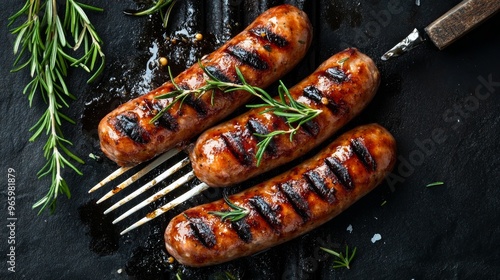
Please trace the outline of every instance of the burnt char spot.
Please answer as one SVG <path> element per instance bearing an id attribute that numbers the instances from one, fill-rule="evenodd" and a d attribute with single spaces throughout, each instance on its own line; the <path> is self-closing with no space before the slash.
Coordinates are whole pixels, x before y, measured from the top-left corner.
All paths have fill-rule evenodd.
<path id="1" fill-rule="evenodd" d="M 338 159 L 333 157 L 330 157 L 325 159 L 325 161 L 330 170 L 333 172 L 343 186 L 347 189 L 353 189 L 353 184 L 352 179 L 347 169 Z"/>
<path id="2" fill-rule="evenodd" d="M 289 43 L 285 38 L 277 34 L 266 28 L 262 27 L 259 28 L 255 28 L 250 31 L 259 37 L 264 38 L 271 43 L 281 48 L 286 47 Z"/>
<path id="3" fill-rule="evenodd" d="M 176 119 L 168 112 L 164 112 L 164 113 L 159 120 L 158 118 L 158 123 L 159 125 L 168 129 L 172 131 L 176 131 L 179 129 L 179 125 Z"/>
<path id="4" fill-rule="evenodd" d="M 335 202 L 335 189 L 329 189 L 326 185 L 325 181 L 323 179 L 317 172 L 313 171 L 309 171 L 304 174 L 304 177 L 308 183 L 309 187 L 319 196 L 326 201 L 331 204 Z"/>
<path id="5" fill-rule="evenodd" d="M 303 91 L 303 95 L 308 98 L 319 104 L 324 104 L 323 99 L 324 98 L 323 94 L 320 90 L 313 86 L 307 86 Z M 330 98 L 324 97 L 327 98 L 327 102 L 326 106 L 333 114 L 338 113 L 339 109 L 339 105 L 333 100 Z"/>
<path id="6" fill-rule="evenodd" d="M 301 197 L 299 193 L 297 193 L 289 183 L 284 183 L 279 186 L 279 187 L 281 191 L 285 194 L 285 196 L 292 205 L 293 209 L 301 216 L 304 221 L 307 221 L 310 217 L 309 205 L 305 199 Z"/>
<path id="7" fill-rule="evenodd" d="M 193 96 L 192 95 L 188 95 L 184 100 L 184 102 L 194 109 L 197 112 L 198 116 L 203 117 L 207 115 L 207 109 L 205 103 L 204 103 L 198 98 L 193 98 Z"/>
<path id="8" fill-rule="evenodd" d="M 228 53 L 235 57 L 242 62 L 258 70 L 265 70 L 269 68 L 268 64 L 263 60 L 254 52 L 249 51 L 237 46 L 229 46 L 227 49 Z"/>
<path id="9" fill-rule="evenodd" d="M 249 119 L 249 120 L 246 126 L 249 131 L 253 134 L 260 134 L 265 135 L 269 133 L 265 126 L 261 124 L 258 120 L 253 119 Z M 276 142 L 272 139 L 267 147 L 266 152 L 268 152 L 272 155 L 276 155 L 277 151 Z M 262 137 L 255 135 L 253 136 L 256 137 L 258 141 L 262 141 L 263 137 Z"/>
<path id="10" fill-rule="evenodd" d="M 227 76 L 218 68 L 214 66 L 206 66 L 205 69 L 205 71 L 218 80 L 228 83 L 241 83 L 238 81 L 234 80 Z"/>
<path id="11" fill-rule="evenodd" d="M 325 71 L 328 77 L 332 80 L 337 83 L 341 83 L 347 80 L 347 76 L 343 70 L 338 67 L 331 67 L 333 68 L 329 68 Z"/>
<path id="12" fill-rule="evenodd" d="M 232 133 L 228 132 L 223 132 L 221 136 L 229 150 L 236 158 L 239 162 L 247 166 L 251 164 L 251 159 L 249 155 L 245 150 L 242 141 L 241 137 Z"/>
<path id="13" fill-rule="evenodd" d="M 320 130 L 318 123 L 312 120 L 302 124 L 302 128 L 304 128 L 304 131 L 310 135 L 311 136 L 315 136 L 319 134 Z"/>
<path id="14" fill-rule="evenodd" d="M 149 136 L 145 129 L 140 126 L 138 122 L 138 118 L 136 114 L 131 112 L 127 112 L 127 113 L 116 116 L 116 121 L 114 125 L 117 130 L 124 134 L 131 139 L 136 142 L 142 144 L 149 142 Z"/>
<path id="15" fill-rule="evenodd" d="M 242 240 L 246 243 L 250 243 L 251 242 L 253 237 L 252 236 L 250 229 L 250 227 L 243 219 L 233 222 L 231 222 L 231 228 L 233 228 L 237 233 L 241 240 Z"/>
<path id="16" fill-rule="evenodd" d="M 189 222 L 190 227 L 193 232 L 195 237 L 206 247 L 209 248 L 213 247 L 216 243 L 216 239 L 215 235 L 209 226 L 205 223 L 204 223 L 202 219 L 198 218 L 191 218 L 187 216 L 185 216 L 186 218 Z"/>
<path id="17" fill-rule="evenodd" d="M 303 95 L 308 98 L 316 102 L 317 103 L 322 103 L 321 100 L 322 102 L 323 95 L 319 89 L 313 86 L 307 86 L 303 91 Z"/>
<path id="18" fill-rule="evenodd" d="M 158 125 L 172 131 L 176 131 L 179 129 L 179 125 L 176 119 L 168 112 L 164 112 L 162 116 L 155 122 L 155 125 Z M 159 112 L 163 109 L 163 107 L 160 103 L 156 102 L 155 102 L 151 104 L 148 104 L 148 106 L 158 113 Z"/>
<path id="19" fill-rule="evenodd" d="M 249 199 L 250 204 L 254 207 L 261 216 L 263 216 L 267 223 L 273 227 L 278 227 L 280 224 L 275 212 L 271 207 L 263 198 L 259 196 L 256 196 Z"/>
<path id="20" fill-rule="evenodd" d="M 358 156 L 365 167 L 369 170 L 375 171 L 377 166 L 375 161 L 370 153 L 367 148 L 360 139 L 356 138 L 351 140 L 351 146 L 356 155 Z"/>

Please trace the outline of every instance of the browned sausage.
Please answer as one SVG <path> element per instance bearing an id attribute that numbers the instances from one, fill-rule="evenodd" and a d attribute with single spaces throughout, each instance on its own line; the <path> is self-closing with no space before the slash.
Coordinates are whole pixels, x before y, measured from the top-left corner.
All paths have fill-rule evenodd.
<path id="1" fill-rule="evenodd" d="M 176 90 L 170 81 L 160 87 L 145 95 L 125 103 L 104 117 L 98 127 L 101 149 L 112 160 L 122 166 L 134 165 L 152 158 L 197 135 L 223 118 L 248 101 L 252 95 L 248 92 L 240 91 L 230 93 L 216 92 L 212 101 L 212 94 L 205 94 L 200 98 L 187 98 L 181 106 L 179 101 L 156 122 L 152 124 L 150 120 L 163 108 L 173 101 L 171 99 L 157 100 L 153 97 Z M 266 11 L 243 31 L 214 52 L 200 60 L 211 74 L 222 80 L 237 82 L 236 68 L 240 69 L 248 83 L 260 87 L 266 87 L 293 68 L 303 57 L 311 43 L 312 35 L 312 28 L 306 14 L 297 8 L 290 5 L 280 5 Z M 174 78 L 175 83 L 183 89 L 196 89 L 206 84 L 206 76 L 200 65 L 196 64 Z"/>
<path id="2" fill-rule="evenodd" d="M 287 172 L 237 194 L 229 196 L 229 200 L 236 205 L 249 210 L 249 214 L 241 220 L 234 222 L 228 220 L 222 221 L 220 217 L 210 213 L 212 211 L 229 211 L 230 207 L 222 200 L 198 206 L 185 211 L 171 220 L 164 234 L 167 251 L 182 264 L 195 267 L 213 265 L 252 254 L 287 241 L 305 233 L 327 222 L 377 186 L 392 169 L 396 159 L 396 143 L 391 134 L 377 123 L 356 128 L 344 134 L 314 157 Z"/>
<path id="3" fill-rule="evenodd" d="M 199 137 L 190 153 L 193 169 L 197 177 L 212 187 L 233 185 L 288 162 L 306 153 L 330 137 L 364 108 L 371 100 L 375 94 L 380 82 L 380 74 L 373 61 L 367 56 L 355 49 L 348 49 L 334 55 L 319 66 L 315 72 L 289 90 L 294 99 L 315 109 L 319 109 L 323 111 L 319 116 L 302 126 L 291 142 L 288 134 L 284 134 L 274 137 L 267 149 L 259 166 L 256 158 L 257 144 L 260 140 L 254 133 L 265 134 L 277 130 L 288 130 L 288 125 L 285 119 L 277 116 L 271 112 L 263 113 L 265 108 L 253 109 L 242 115 L 207 130 Z"/>

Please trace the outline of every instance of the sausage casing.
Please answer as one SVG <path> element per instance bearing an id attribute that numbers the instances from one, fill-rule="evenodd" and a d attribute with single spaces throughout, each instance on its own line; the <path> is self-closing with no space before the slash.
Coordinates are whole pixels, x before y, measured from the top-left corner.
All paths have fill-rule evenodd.
<path id="1" fill-rule="evenodd" d="M 253 96 L 249 93 L 242 91 L 227 93 L 217 91 L 213 94 L 203 94 L 200 98 L 187 97 L 181 105 L 178 101 L 156 123 L 150 123 L 151 119 L 162 109 L 172 102 L 173 98 L 158 100 L 153 97 L 176 90 L 175 85 L 170 81 L 155 90 L 121 105 L 103 118 L 98 127 L 101 148 L 105 155 L 122 166 L 131 166 L 148 160 L 199 134 L 205 129 L 213 125 L 247 102 Z M 201 59 L 201 63 L 211 74 L 220 79 L 231 82 L 238 82 L 236 68 L 241 71 L 248 83 L 260 87 L 267 87 L 290 70 L 303 58 L 312 40 L 312 27 L 306 14 L 294 6 L 288 5 L 280 5 L 268 10 L 258 17 L 243 31 L 227 42 L 217 50 Z M 206 84 L 206 75 L 198 63 L 173 78 L 176 85 L 184 89 L 197 89 Z"/>
<path id="2" fill-rule="evenodd" d="M 188 266 L 198 267 L 216 264 L 252 254 L 287 241 L 305 233 L 327 222 L 376 187 L 392 169 L 396 160 L 396 143 L 391 134 L 377 123 L 358 127 L 342 135 L 315 156 L 292 169 L 267 181 L 228 197 L 233 204 L 248 209 L 250 213 L 241 220 L 234 222 L 222 219 L 210 211 L 228 211 L 232 210 L 223 199 L 189 209 L 173 218 L 166 229 L 164 236 L 168 252 L 181 263 Z"/>
<path id="3" fill-rule="evenodd" d="M 380 74 L 372 59 L 355 49 L 350 48 L 334 55 L 321 64 L 314 72 L 289 90 L 293 99 L 314 109 L 322 110 L 321 114 L 301 127 L 290 142 L 290 134 L 282 134 L 273 137 L 271 143 L 267 148 L 258 167 L 256 155 L 257 143 L 262 139 L 254 134 L 266 134 L 272 131 L 281 130 L 288 130 L 289 126 L 285 119 L 270 112 L 263 112 L 268 107 L 252 109 L 241 115 L 209 129 L 200 135 L 189 153 L 193 169 L 197 177 L 202 181 L 213 187 L 222 187 L 236 184 L 288 162 L 305 154 L 331 136 L 355 116 L 371 101 L 377 90 L 380 83 Z"/>

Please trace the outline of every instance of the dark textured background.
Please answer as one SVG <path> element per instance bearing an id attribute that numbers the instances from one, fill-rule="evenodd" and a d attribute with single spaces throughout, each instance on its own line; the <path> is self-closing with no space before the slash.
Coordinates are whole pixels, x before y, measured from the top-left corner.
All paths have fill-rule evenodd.
<path id="1" fill-rule="evenodd" d="M 103 13 L 93 13 L 89 16 L 105 42 L 107 70 L 95 84 L 86 85 L 87 75 L 79 70 L 72 71 L 69 80 L 72 91 L 78 98 L 66 113 L 78 122 L 75 126 L 65 125 L 64 132 L 75 143 L 73 148 L 87 163 L 79 168 L 85 173 L 82 177 L 67 171 L 65 176 L 72 190 L 72 199 L 60 198 L 56 214 L 37 216 L 30 206 L 46 193 L 48 179 L 38 180 L 35 175 L 44 163 L 42 152 L 43 141 L 29 143 L 30 129 L 44 109 L 43 100 L 36 100 L 30 110 L 21 90 L 29 80 L 27 71 L 11 74 L 13 36 L 9 34 L 6 19 L 23 5 L 18 1 L 6 1 L 1 11 L 1 54 L 3 65 L 0 70 L 1 100 L 1 169 L 2 175 L 0 227 L 0 279 L 173 279 L 178 271 L 184 279 L 218 279 L 226 272 L 244 279 L 500 279 L 499 149 L 500 131 L 500 15 L 496 16 L 444 51 L 439 51 L 429 43 L 398 59 L 383 63 L 379 57 L 415 27 L 422 28 L 460 1 L 423 1 L 419 8 L 413 1 L 393 0 L 391 10 L 385 0 L 355 1 L 291 1 L 307 11 L 315 28 L 314 42 L 306 59 L 284 79 L 289 86 L 311 72 L 326 58 L 348 46 L 354 46 L 374 58 L 382 73 L 382 83 L 377 95 L 365 111 L 342 131 L 363 123 L 377 122 L 388 128 L 398 141 L 399 159 L 390 182 L 386 182 L 335 219 L 309 234 L 255 256 L 204 269 L 191 269 L 165 263 L 166 256 L 161 239 L 162 232 L 171 217 L 190 206 L 220 197 L 220 192 L 209 191 L 149 224 L 122 237 L 117 233 L 156 205 L 115 226 L 109 224 L 116 214 L 105 217 L 101 214 L 104 208 L 95 206 L 95 201 L 104 191 L 89 195 L 87 190 L 117 167 L 107 160 L 97 162 L 87 157 L 89 153 L 100 154 L 95 133 L 96 122 L 108 111 L 128 98 L 142 93 L 166 80 L 166 71 L 155 66 L 157 55 L 167 56 L 176 73 L 239 31 L 259 13 L 282 1 L 177 1 L 168 30 L 162 29 L 156 17 L 134 18 L 123 16 L 122 9 L 137 7 L 133 0 L 85 1 L 105 8 Z M 16 204 L 16 273 L 7 273 L 7 170 L 14 167 L 17 175 Z M 357 247 L 358 252 L 351 269 L 332 269 L 333 257 L 318 252 L 318 247 L 344 248 L 345 244 Z M 197 31 L 205 35 L 202 43 L 193 43 L 189 40 Z M 427 189 L 425 185 L 435 181 L 444 181 L 445 185 Z M 177 44 L 165 43 L 164 36 L 178 39 Z M 372 244 L 371 239 L 377 232 L 383 238 Z M 494 82 L 489 88 L 484 85 L 485 80 Z M 345 230 L 352 224 L 352 233 Z"/>

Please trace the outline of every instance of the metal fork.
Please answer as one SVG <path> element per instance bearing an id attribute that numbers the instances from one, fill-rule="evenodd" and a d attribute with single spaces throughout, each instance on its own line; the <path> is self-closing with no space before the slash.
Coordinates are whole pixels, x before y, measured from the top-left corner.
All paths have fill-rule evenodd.
<path id="1" fill-rule="evenodd" d="M 161 164 L 168 160 L 182 151 L 182 149 L 174 148 L 161 155 L 139 171 L 121 183 L 106 194 L 96 202 L 98 204 L 110 198 L 141 178 L 156 168 Z M 206 183 L 200 183 L 188 191 L 152 212 L 148 213 L 145 217 L 128 227 L 120 233 L 122 235 L 144 224 L 166 212 L 183 202 L 209 188 Z M 103 212 L 106 214 L 120 207 L 151 188 L 162 181 L 166 179 L 190 163 L 189 157 L 185 157 L 170 167 L 162 173 L 138 189 L 114 204 Z M 157 200 L 165 195 L 195 178 L 194 172 L 192 170 L 179 178 L 168 186 L 162 189 L 130 209 L 114 220 L 112 224 L 115 224 L 147 205 Z M 93 192 L 122 175 L 134 167 L 121 167 L 105 178 L 89 190 L 89 194 Z"/>

